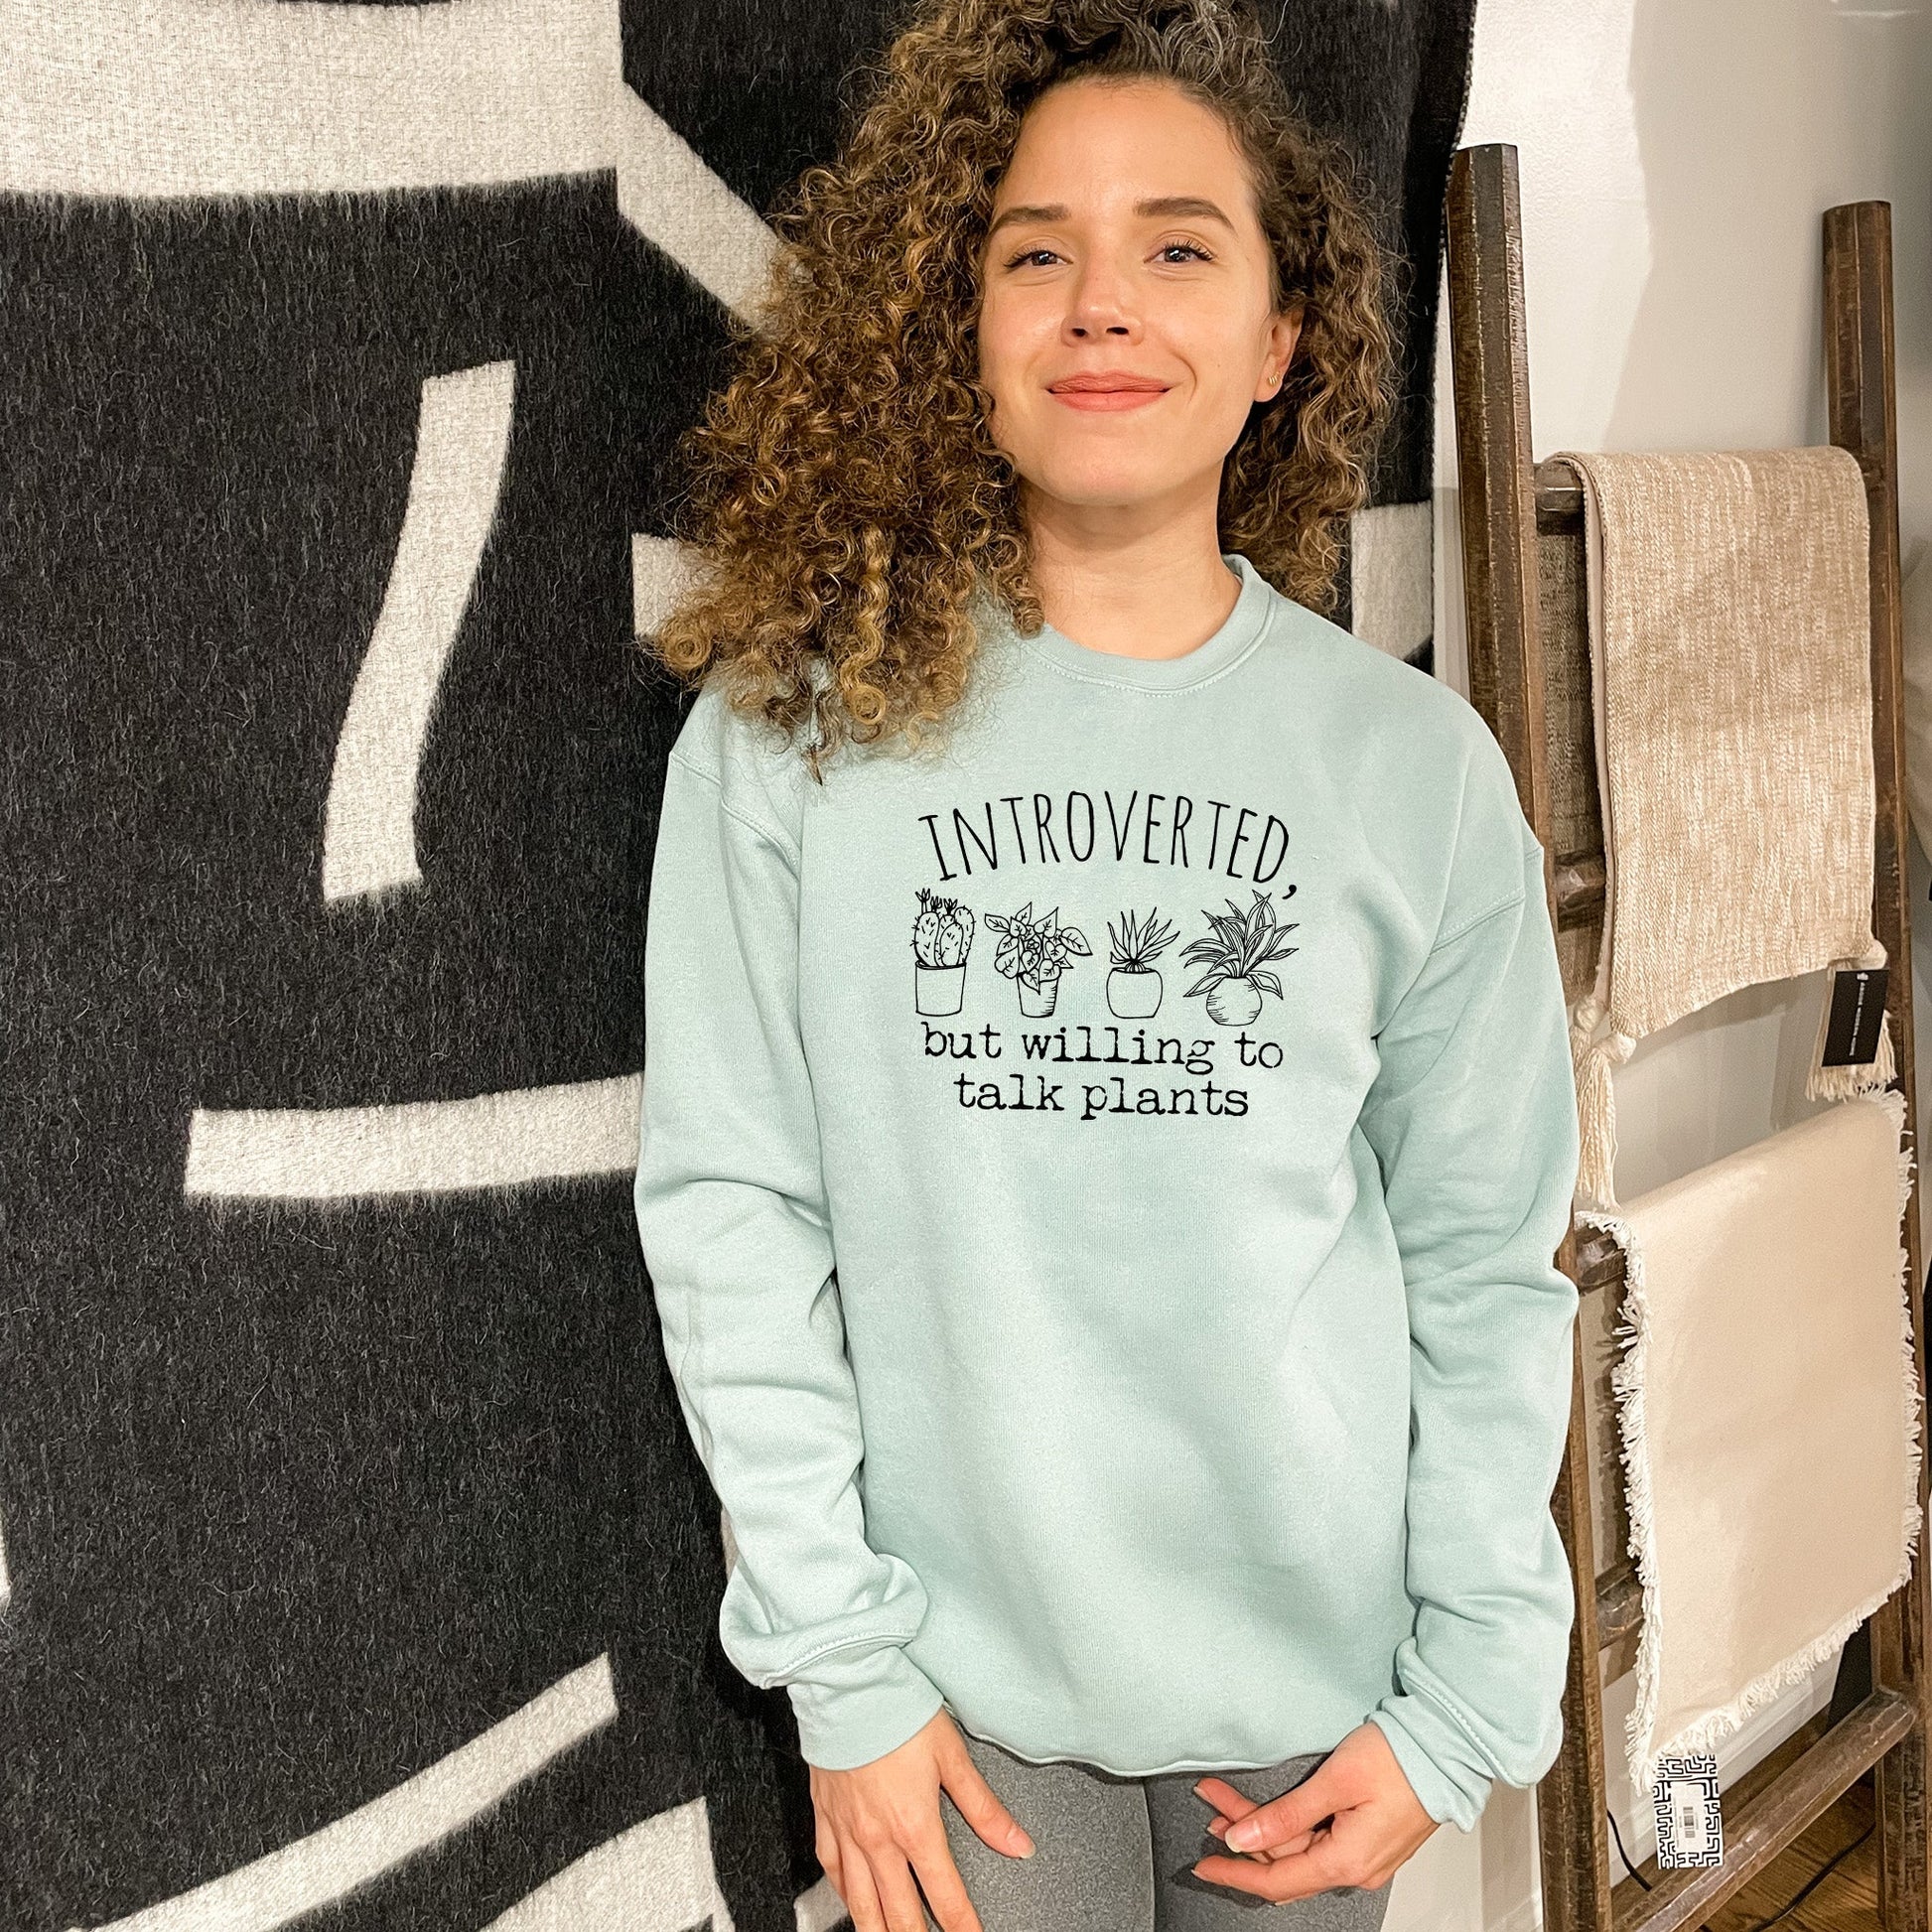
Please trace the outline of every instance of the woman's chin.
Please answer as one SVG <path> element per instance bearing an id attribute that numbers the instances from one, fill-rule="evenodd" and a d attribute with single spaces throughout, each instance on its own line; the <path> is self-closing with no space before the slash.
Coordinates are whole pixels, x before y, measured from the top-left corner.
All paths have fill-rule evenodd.
<path id="1" fill-rule="evenodd" d="M 1097 510 L 1131 508 L 1174 493 L 1185 483 L 1183 475 L 1171 472 L 1171 450 L 1162 450 L 1157 461 L 1152 451 L 1144 458 L 1133 452 L 1112 452 L 1106 462 L 1053 464 L 1031 473 L 1029 480 L 1041 496 L 1066 506 Z"/>

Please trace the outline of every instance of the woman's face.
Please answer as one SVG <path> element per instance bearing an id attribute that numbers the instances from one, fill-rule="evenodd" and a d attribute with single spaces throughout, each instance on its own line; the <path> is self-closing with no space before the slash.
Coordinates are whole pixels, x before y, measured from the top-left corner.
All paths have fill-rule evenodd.
<path id="1" fill-rule="evenodd" d="M 988 426 L 1032 491 L 1066 509 L 1160 515 L 1217 491 L 1222 465 L 1256 401 L 1276 394 L 1302 323 L 1299 306 L 1281 315 L 1271 308 L 1269 245 L 1257 214 L 1244 161 L 1223 119 L 1168 82 L 1073 81 L 1054 86 L 1032 106 L 995 197 L 983 258 L 978 336 L 980 380 L 995 400 Z"/>

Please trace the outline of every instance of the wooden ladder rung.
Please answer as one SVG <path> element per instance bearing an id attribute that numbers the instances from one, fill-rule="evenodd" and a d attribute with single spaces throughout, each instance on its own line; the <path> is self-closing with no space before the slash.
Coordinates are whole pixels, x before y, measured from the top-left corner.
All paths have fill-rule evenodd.
<path id="1" fill-rule="evenodd" d="M 1610 1235 L 1594 1228 L 1580 1224 L 1575 1227 L 1576 1265 L 1575 1276 L 1580 1292 L 1586 1294 L 1620 1288 L 1624 1277 L 1624 1260 L 1622 1252 Z"/>
<path id="2" fill-rule="evenodd" d="M 1533 474 L 1537 528 L 1540 535 L 1582 533 L 1584 510 L 1583 488 L 1570 467 L 1545 460 L 1535 466 Z"/>
<path id="3" fill-rule="evenodd" d="M 1702 1926 L 1721 1903 L 1765 1867 L 1883 1755 L 1911 1733 L 1916 1720 L 1911 1702 L 1897 1692 L 1877 1688 L 1740 1808 L 1736 1817 L 1724 1820 L 1725 1858 L 1720 1866 L 1658 1870 L 1646 1861 L 1647 1892 L 1631 1877 L 1613 1889 L 1612 1932 L 1666 1932 Z"/>
<path id="4" fill-rule="evenodd" d="M 1560 855 L 1554 868 L 1555 902 L 1558 930 L 1565 930 L 1599 923 L 1603 915 L 1606 886 L 1606 871 L 1602 852 Z"/>
<path id="5" fill-rule="evenodd" d="M 1596 1585 L 1597 1617 L 1599 1651 L 1638 1629 L 1642 1620 L 1641 1586 L 1633 1565 L 1626 1559 L 1599 1575 Z"/>

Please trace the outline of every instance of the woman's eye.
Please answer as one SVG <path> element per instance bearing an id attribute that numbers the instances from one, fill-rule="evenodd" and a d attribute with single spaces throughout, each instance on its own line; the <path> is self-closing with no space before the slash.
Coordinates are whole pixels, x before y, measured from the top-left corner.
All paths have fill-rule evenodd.
<path id="1" fill-rule="evenodd" d="M 1044 244 L 1016 253 L 1006 261 L 1005 266 L 1010 269 L 1033 264 L 1038 261 L 1058 259 L 1054 251 Z M 1156 254 L 1171 257 L 1176 250 L 1199 261 L 1213 261 L 1213 255 L 1200 245 L 1189 241 L 1175 241 L 1161 245 Z"/>

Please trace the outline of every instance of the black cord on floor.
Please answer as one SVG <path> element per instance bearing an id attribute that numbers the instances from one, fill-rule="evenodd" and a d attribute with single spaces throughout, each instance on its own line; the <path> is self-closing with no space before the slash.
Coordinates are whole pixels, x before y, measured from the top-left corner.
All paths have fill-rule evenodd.
<path id="1" fill-rule="evenodd" d="M 1636 1869 L 1622 1844 L 1614 1812 L 1605 1809 L 1618 1854 L 1625 1865 L 1627 1872 L 1647 1891 L 1652 1889 L 1651 1885 Z"/>
<path id="2" fill-rule="evenodd" d="M 1841 1850 L 1781 1908 L 1769 1917 L 1743 1929 L 1743 1932 L 1765 1932 L 1797 1907 L 1837 1866 L 1840 1863 L 1868 1839 L 1875 1828 L 1875 1821 L 1859 1838 Z M 1647 1891 L 1654 1888 L 1636 1869 L 1622 1844 L 1614 1813 L 1606 1810 L 1606 1814 L 1618 1854 L 1628 1873 Z"/>

